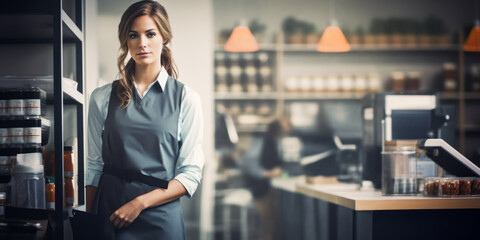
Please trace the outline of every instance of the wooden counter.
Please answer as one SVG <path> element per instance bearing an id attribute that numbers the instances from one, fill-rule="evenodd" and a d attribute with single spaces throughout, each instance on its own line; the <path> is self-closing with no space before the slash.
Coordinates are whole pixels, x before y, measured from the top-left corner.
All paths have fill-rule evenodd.
<path id="1" fill-rule="evenodd" d="M 361 191 L 357 190 L 358 186 L 353 184 L 313 185 L 299 182 L 296 186 L 296 192 L 315 198 L 346 207 L 356 211 L 389 210 L 416 210 L 439 209 L 480 209 L 480 197 L 426 197 L 422 195 L 410 196 L 382 196 L 381 191 Z"/>
<path id="2" fill-rule="evenodd" d="M 478 228 L 478 219 L 480 219 L 480 197 L 456 197 L 452 198 L 440 197 L 426 197 L 421 195 L 411 196 L 382 196 L 381 191 L 358 191 L 358 185 L 352 184 L 307 184 L 304 177 L 295 177 L 287 179 L 272 179 L 272 185 L 276 191 L 277 210 L 279 235 L 276 239 L 283 240 L 297 239 L 306 240 L 314 239 L 325 240 L 344 240 L 423 239 L 479 239 L 474 229 Z"/>

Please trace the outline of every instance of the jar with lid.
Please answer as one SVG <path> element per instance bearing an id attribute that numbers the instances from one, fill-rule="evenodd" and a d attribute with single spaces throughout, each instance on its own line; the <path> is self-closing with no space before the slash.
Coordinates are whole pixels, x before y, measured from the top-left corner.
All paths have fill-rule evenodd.
<path id="1" fill-rule="evenodd" d="M 325 91 L 326 86 L 324 77 L 321 75 L 316 75 L 318 76 L 314 76 L 312 81 L 313 89 L 316 92 L 321 92 Z"/>
<path id="2" fill-rule="evenodd" d="M 230 88 L 230 91 L 235 92 L 241 92 L 242 90 L 241 79 L 242 71 L 243 71 L 241 67 L 239 65 L 235 64 L 233 65 L 231 65 L 229 70 L 231 75 L 232 81 Z"/>
<path id="3" fill-rule="evenodd" d="M 417 192 L 417 181 L 415 145 L 417 141 L 397 140 L 395 141 L 385 141 L 384 151 L 382 153 L 382 195 L 415 195 Z"/>
<path id="4" fill-rule="evenodd" d="M 267 64 L 262 64 L 262 65 L 259 70 L 260 77 L 261 83 L 261 91 L 266 92 L 272 91 L 271 76 L 271 69 L 269 65 Z"/>
<path id="5" fill-rule="evenodd" d="M 245 73 L 247 80 L 247 87 L 246 85 L 247 92 L 257 92 L 258 90 L 258 86 L 256 80 L 256 76 L 257 70 L 253 64 L 251 63 L 249 63 L 245 68 Z"/>
<path id="6" fill-rule="evenodd" d="M 226 67 L 222 64 L 218 64 L 215 69 L 215 71 L 217 78 L 217 83 L 216 90 L 220 92 L 225 92 L 228 90 L 227 83 L 227 74 L 228 72 Z"/>
<path id="7" fill-rule="evenodd" d="M 6 91 L 2 89 L 0 89 L 0 116 L 7 116 L 7 98 Z"/>
<path id="8" fill-rule="evenodd" d="M 407 75 L 406 85 L 405 87 L 407 91 L 418 91 L 420 88 L 420 72 L 408 72 Z"/>
<path id="9" fill-rule="evenodd" d="M 45 189 L 44 170 L 43 165 L 25 165 L 17 164 L 15 168 L 14 175 L 11 182 L 12 186 L 12 205 L 16 207 L 26 208 L 45 209 L 46 206 L 45 201 Z"/>
<path id="10" fill-rule="evenodd" d="M 353 90 L 353 79 L 351 75 L 349 74 L 342 74 L 341 76 L 340 85 L 340 89 L 344 92 L 349 92 Z"/>
<path id="11" fill-rule="evenodd" d="M 7 103 L 7 115 L 12 116 L 23 116 L 25 115 L 25 111 L 24 100 L 23 91 L 20 89 L 16 89 L 9 91 L 6 93 Z"/>
<path id="12" fill-rule="evenodd" d="M 444 86 L 444 90 L 447 91 L 453 91 L 457 90 L 458 85 L 457 80 L 456 66 L 454 63 L 450 62 L 447 62 L 443 64 L 443 68 Z"/>
<path id="13" fill-rule="evenodd" d="M 312 88 L 312 84 L 311 79 L 309 76 L 303 76 L 299 78 L 299 89 L 303 92 L 310 92 Z"/>
<path id="14" fill-rule="evenodd" d="M 405 74 L 402 72 L 393 72 L 391 73 L 392 83 L 392 90 L 395 91 L 401 91 L 399 92 L 405 91 L 405 83 L 404 85 L 405 79 Z"/>
<path id="15" fill-rule="evenodd" d="M 328 74 L 327 76 L 326 87 L 327 91 L 331 92 L 335 92 L 339 90 L 339 83 L 338 76 L 334 74 Z"/>
<path id="16" fill-rule="evenodd" d="M 356 92 L 365 92 L 367 88 L 367 79 L 365 75 L 363 74 L 356 74 L 354 78 L 354 87 L 353 87 Z"/>
<path id="17" fill-rule="evenodd" d="M 23 90 L 24 99 L 25 115 L 30 116 L 36 116 L 45 115 L 46 111 L 45 105 L 46 103 L 46 92 L 39 88 L 33 87 L 31 88 L 27 88 Z"/>
<path id="18" fill-rule="evenodd" d="M 298 80 L 296 76 L 290 76 L 286 78 L 284 85 L 286 91 L 290 92 L 294 92 L 298 90 L 299 86 Z"/>
<path id="19" fill-rule="evenodd" d="M 368 91 L 373 92 L 379 92 L 382 88 L 382 82 L 379 74 L 375 73 L 372 73 L 368 75 Z"/>

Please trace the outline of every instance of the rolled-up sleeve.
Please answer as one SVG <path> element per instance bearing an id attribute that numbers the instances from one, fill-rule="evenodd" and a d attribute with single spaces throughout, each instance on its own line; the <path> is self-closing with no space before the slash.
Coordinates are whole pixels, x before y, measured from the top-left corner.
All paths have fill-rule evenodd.
<path id="1" fill-rule="evenodd" d="M 203 119 L 200 95 L 186 86 L 184 88 L 179 121 L 179 139 L 181 142 L 181 146 L 176 166 L 176 172 L 177 174 L 175 178 L 177 180 L 184 186 L 187 191 L 187 197 L 192 197 L 202 179 L 202 171 L 204 163 L 204 156 L 202 147 L 203 133 Z"/>
<path id="2" fill-rule="evenodd" d="M 102 174 L 104 163 L 102 157 L 102 135 L 108 103 L 111 87 L 111 83 L 96 89 L 92 93 L 90 98 L 88 116 L 88 153 L 88 161 L 86 179 L 86 185 L 98 186 L 100 178 Z"/>

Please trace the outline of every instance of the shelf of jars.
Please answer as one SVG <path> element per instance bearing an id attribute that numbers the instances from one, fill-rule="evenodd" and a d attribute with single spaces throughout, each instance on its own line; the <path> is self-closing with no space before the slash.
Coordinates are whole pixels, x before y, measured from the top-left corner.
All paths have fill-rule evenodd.
<path id="1" fill-rule="evenodd" d="M 218 100 L 275 100 L 278 98 L 279 94 L 278 92 L 215 92 L 215 99 Z"/>
<path id="2" fill-rule="evenodd" d="M 394 45 L 372 45 L 356 44 L 352 44 L 350 52 L 374 52 L 379 51 L 377 52 L 400 51 L 459 51 L 459 46 L 454 44 L 450 44 L 435 46 L 416 46 Z M 280 48 L 285 52 L 317 52 L 316 47 L 318 46 L 315 44 L 285 44 Z"/>

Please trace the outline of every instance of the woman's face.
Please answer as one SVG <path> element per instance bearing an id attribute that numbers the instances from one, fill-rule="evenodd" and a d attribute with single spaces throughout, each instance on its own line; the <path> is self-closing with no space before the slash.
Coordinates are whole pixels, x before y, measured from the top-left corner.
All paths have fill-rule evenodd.
<path id="1" fill-rule="evenodd" d="M 163 43 L 164 41 L 153 18 L 147 15 L 138 17 L 134 20 L 128 35 L 127 45 L 131 56 L 137 64 L 141 65 L 160 64 L 160 58 L 161 56 Z"/>

